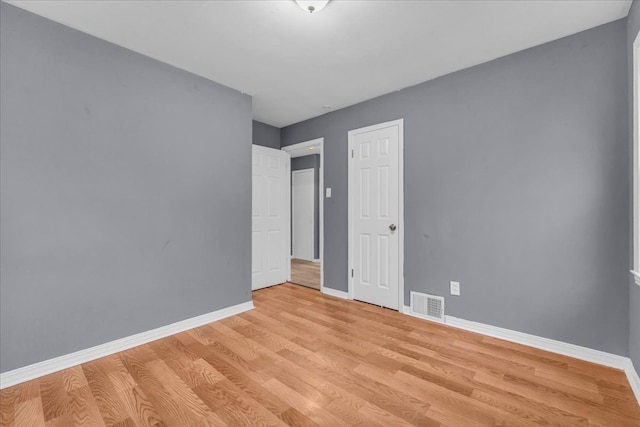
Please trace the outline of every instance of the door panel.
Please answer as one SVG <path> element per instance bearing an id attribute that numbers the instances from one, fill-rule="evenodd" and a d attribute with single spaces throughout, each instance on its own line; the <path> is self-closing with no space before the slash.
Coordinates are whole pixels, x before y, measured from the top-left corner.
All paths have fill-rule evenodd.
<path id="1" fill-rule="evenodd" d="M 293 247 L 292 253 L 294 258 L 312 261 L 314 257 L 314 183 L 315 173 L 314 169 L 305 169 L 292 172 L 292 209 L 293 215 L 292 219 Z"/>
<path id="2" fill-rule="evenodd" d="M 285 282 L 287 278 L 290 260 L 288 251 L 289 219 L 289 178 L 290 158 L 287 152 L 254 145 L 252 149 L 252 180 L 253 184 L 252 193 L 252 289 L 257 289 Z"/>
<path id="3" fill-rule="evenodd" d="M 352 151 L 349 165 L 351 180 L 350 184 L 352 261 L 353 275 L 352 282 L 353 298 L 394 309 L 399 309 L 399 232 L 390 228 L 392 224 L 397 227 L 399 220 L 399 197 L 400 125 L 394 124 L 389 126 L 367 131 L 355 131 L 350 134 L 350 142 Z"/>

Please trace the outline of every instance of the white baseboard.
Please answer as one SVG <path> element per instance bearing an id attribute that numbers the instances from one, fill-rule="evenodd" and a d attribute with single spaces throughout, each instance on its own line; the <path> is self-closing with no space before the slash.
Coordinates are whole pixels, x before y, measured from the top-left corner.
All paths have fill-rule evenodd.
<path id="1" fill-rule="evenodd" d="M 349 297 L 348 292 L 337 290 L 336 290 L 325 286 L 321 289 L 322 293 L 339 298 L 345 299 L 349 299 Z"/>
<path id="2" fill-rule="evenodd" d="M 517 343 L 564 355 L 598 364 L 623 370 L 626 375 L 637 400 L 640 405 L 640 381 L 630 358 L 572 344 L 524 333 L 484 324 L 457 318 L 452 316 L 445 316 L 445 323 L 450 326 Z"/>
<path id="3" fill-rule="evenodd" d="M 446 324 L 450 326 L 525 345 L 595 363 L 624 370 L 630 360 L 629 358 L 597 350 L 542 337 L 489 325 L 457 318 L 452 316 L 446 316 Z"/>
<path id="4" fill-rule="evenodd" d="M 319 263 L 322 261 L 319 259 L 313 259 L 312 262 L 315 263 Z"/>
<path id="5" fill-rule="evenodd" d="M 625 368 L 625 372 L 628 379 L 631 387 L 634 393 L 639 404 L 640 404 L 640 377 L 634 367 L 633 362 L 629 359 L 626 367 Z"/>
<path id="6" fill-rule="evenodd" d="M 52 373 L 119 352 L 172 335 L 250 310 L 254 308 L 252 301 L 243 303 L 198 316 L 144 332 L 119 339 L 103 344 L 40 362 L 0 374 L 0 389 L 2 389 Z"/>
<path id="7" fill-rule="evenodd" d="M 623 370 L 626 375 L 637 400 L 640 405 L 640 379 L 630 358 L 572 344 L 498 327 L 445 315 L 445 325 L 513 342 L 583 360 L 598 364 Z M 404 305 L 403 310 L 404 314 L 410 315 L 410 307 Z"/>

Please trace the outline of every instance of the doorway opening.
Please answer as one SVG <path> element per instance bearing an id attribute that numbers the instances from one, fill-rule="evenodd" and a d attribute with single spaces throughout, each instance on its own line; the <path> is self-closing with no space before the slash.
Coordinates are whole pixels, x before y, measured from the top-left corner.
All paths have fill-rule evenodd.
<path id="1" fill-rule="evenodd" d="M 323 291 L 324 286 L 322 266 L 323 242 L 323 197 L 324 193 L 323 172 L 323 137 L 281 148 L 291 156 L 291 213 L 290 217 L 291 255 L 290 269 L 288 277 L 289 282 Z"/>

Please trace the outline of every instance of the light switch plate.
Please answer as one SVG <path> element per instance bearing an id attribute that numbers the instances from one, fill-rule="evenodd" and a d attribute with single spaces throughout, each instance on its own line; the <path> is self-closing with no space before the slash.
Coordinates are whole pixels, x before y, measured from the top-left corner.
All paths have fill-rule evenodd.
<path id="1" fill-rule="evenodd" d="M 326 191 L 326 198 L 331 198 L 331 188 L 326 188 L 325 193 Z"/>
<path id="2" fill-rule="evenodd" d="M 460 283 L 455 281 L 451 281 L 450 284 L 450 291 L 451 295 L 458 296 L 460 296 Z"/>

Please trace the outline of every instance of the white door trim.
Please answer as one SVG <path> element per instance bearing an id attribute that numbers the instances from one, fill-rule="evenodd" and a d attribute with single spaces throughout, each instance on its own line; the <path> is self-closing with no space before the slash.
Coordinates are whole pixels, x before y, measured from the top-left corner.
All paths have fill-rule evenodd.
<path id="1" fill-rule="evenodd" d="M 352 236 L 353 224 L 353 212 L 351 196 L 353 186 L 351 170 L 351 153 L 354 148 L 354 137 L 359 134 L 395 126 L 399 129 L 399 134 L 398 148 L 399 152 L 398 161 L 399 162 L 398 169 L 399 178 L 398 183 L 398 200 L 399 206 L 398 229 L 398 237 L 399 241 L 398 254 L 399 260 L 398 267 L 398 311 L 402 312 L 402 309 L 405 303 L 404 292 L 404 132 L 404 119 L 400 119 L 352 130 L 348 132 L 348 207 L 348 269 L 347 273 L 348 281 L 348 298 L 353 300 L 353 278 L 351 272 L 353 268 L 353 240 Z"/>
<path id="2" fill-rule="evenodd" d="M 632 162 L 633 170 L 633 212 L 633 253 L 632 272 L 636 284 L 640 287 L 640 197 L 637 195 L 640 194 L 640 155 L 640 50 L 640 32 L 634 41 L 632 48 L 633 62 L 633 99 L 632 112 L 633 134 L 633 148 L 632 146 L 633 158 Z"/>
<path id="3" fill-rule="evenodd" d="M 319 260 L 321 264 L 320 273 L 320 289 L 322 293 L 326 293 L 324 282 L 324 269 L 325 267 L 324 258 L 324 175 L 323 171 L 324 165 L 324 137 L 298 143 L 280 148 L 289 153 L 292 158 L 301 157 L 312 154 L 319 154 L 319 167 L 318 171 L 319 177 L 319 189 L 318 193 L 319 201 Z M 289 256 L 288 276 L 288 280 L 291 281 L 291 265 Z M 291 194 L 291 186 L 289 186 L 289 194 Z M 309 150 L 310 146 L 315 149 Z M 291 222 L 291 218 L 288 220 Z"/>

